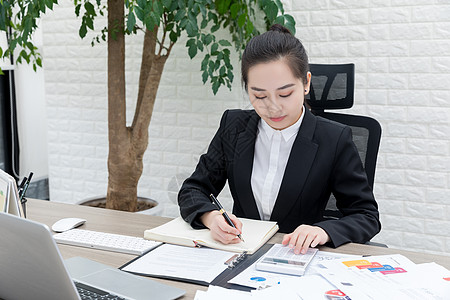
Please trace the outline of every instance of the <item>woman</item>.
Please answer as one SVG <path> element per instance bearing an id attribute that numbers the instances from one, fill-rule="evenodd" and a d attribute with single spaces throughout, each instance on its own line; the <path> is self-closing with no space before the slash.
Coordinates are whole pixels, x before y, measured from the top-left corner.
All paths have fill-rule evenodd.
<path id="1" fill-rule="evenodd" d="M 277 221 L 281 232 L 287 233 L 282 243 L 294 249 L 294 253 L 305 253 L 307 248 L 328 243 L 335 248 L 347 242 L 365 243 L 380 231 L 379 216 L 376 203 L 356 148 L 352 141 L 352 135 L 349 127 L 313 115 L 304 105 L 304 97 L 309 91 L 311 78 L 306 51 L 300 41 L 285 28 L 275 24 L 271 30 L 252 39 L 247 45 L 242 57 L 242 80 L 254 110 L 227 110 L 222 117 L 219 128 L 210 145 L 206 154 L 202 155 L 195 171 L 183 184 L 178 197 L 182 217 L 194 228 L 209 228 L 214 239 L 224 243 L 239 243 L 237 235 L 241 233 L 242 225 L 236 217 Z M 227 180 L 234 201 L 232 219 L 237 228 L 229 226 L 207 196 L 220 193 Z M 338 207 L 344 216 L 337 220 L 324 220 L 322 216 L 331 192 L 335 195 Z"/>

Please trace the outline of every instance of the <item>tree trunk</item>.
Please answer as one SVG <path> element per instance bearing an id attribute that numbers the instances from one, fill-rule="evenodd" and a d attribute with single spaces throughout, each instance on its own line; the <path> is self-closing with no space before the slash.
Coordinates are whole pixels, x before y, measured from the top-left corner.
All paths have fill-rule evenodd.
<path id="1" fill-rule="evenodd" d="M 157 27 L 152 34 L 146 33 L 144 39 L 144 49 L 142 65 L 151 66 L 146 68 L 148 73 L 144 75 L 145 81 L 145 86 L 139 96 L 132 127 L 126 127 L 125 69 L 125 39 L 123 31 L 124 2 L 120 0 L 108 0 L 108 122 L 109 140 L 108 173 L 107 208 L 129 211 L 136 211 L 137 201 L 137 185 L 143 169 L 143 157 L 148 144 L 148 129 L 159 84 L 167 56 L 145 55 L 146 51 L 155 51 Z"/>

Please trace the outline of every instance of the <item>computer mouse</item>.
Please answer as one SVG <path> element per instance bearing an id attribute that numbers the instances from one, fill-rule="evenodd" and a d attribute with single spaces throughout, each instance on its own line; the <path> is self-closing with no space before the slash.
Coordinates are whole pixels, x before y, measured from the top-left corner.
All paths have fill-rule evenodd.
<path id="1" fill-rule="evenodd" d="M 52 225 L 52 230 L 56 232 L 63 232 L 77 227 L 80 226 L 86 222 L 86 220 L 81 218 L 64 218 L 59 220 Z"/>

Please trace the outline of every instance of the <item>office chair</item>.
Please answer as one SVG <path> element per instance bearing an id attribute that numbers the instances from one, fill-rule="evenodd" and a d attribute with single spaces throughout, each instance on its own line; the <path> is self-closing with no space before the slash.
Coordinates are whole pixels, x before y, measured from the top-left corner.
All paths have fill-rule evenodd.
<path id="1" fill-rule="evenodd" d="M 312 74 L 310 93 L 306 96 L 306 101 L 313 114 L 347 125 L 352 129 L 352 136 L 366 172 L 369 184 L 373 189 L 377 157 L 381 135 L 381 126 L 375 119 L 365 116 L 325 112 L 326 109 L 341 109 L 352 108 L 354 101 L 354 78 L 355 68 L 354 64 L 333 65 L 321 64 L 310 64 L 310 70 Z M 326 206 L 324 214 L 324 219 L 337 219 L 343 216 L 336 206 L 336 199 L 332 194 Z M 386 245 L 377 243 L 369 242 L 370 244 L 387 247 Z"/>

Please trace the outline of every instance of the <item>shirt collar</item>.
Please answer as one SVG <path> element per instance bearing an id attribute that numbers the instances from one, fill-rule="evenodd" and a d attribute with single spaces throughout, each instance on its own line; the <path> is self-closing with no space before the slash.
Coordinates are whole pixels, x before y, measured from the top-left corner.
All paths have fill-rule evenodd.
<path id="1" fill-rule="evenodd" d="M 268 125 L 266 121 L 264 121 L 261 117 L 261 121 L 258 127 L 261 131 L 265 133 L 267 137 L 271 140 L 273 135 L 276 131 L 280 132 L 285 142 L 297 134 L 299 129 L 301 125 L 305 114 L 305 110 L 307 109 L 304 105 L 303 108 L 302 113 L 299 119 L 295 123 L 288 127 L 282 130 L 278 130 L 274 129 Z"/>

